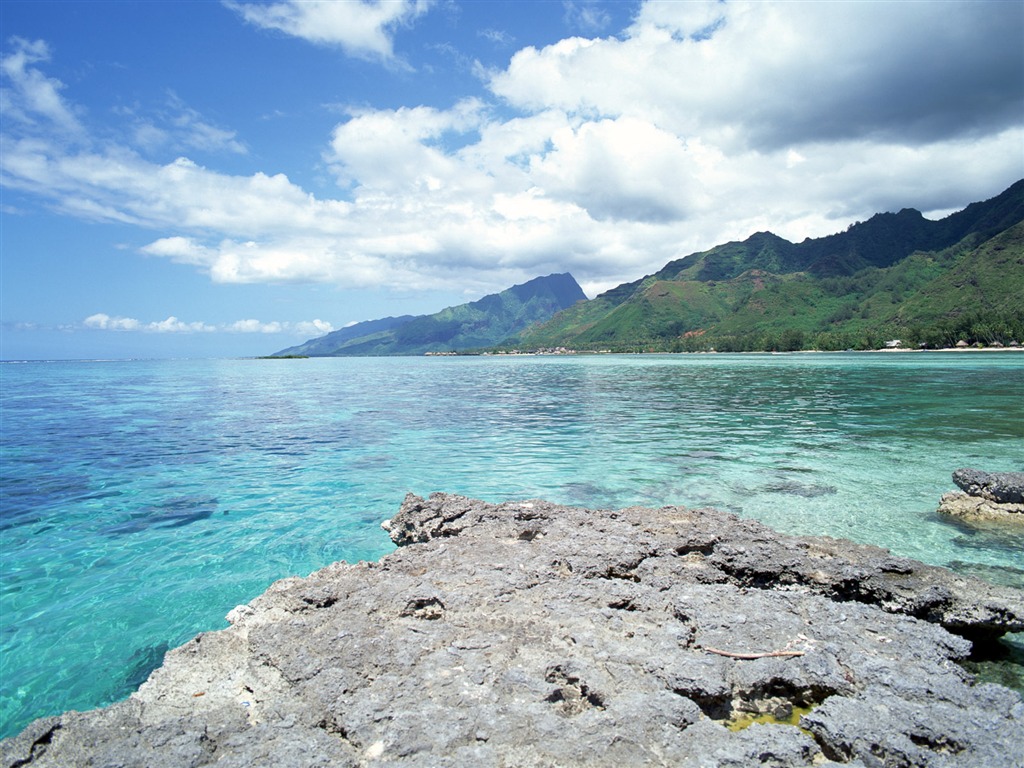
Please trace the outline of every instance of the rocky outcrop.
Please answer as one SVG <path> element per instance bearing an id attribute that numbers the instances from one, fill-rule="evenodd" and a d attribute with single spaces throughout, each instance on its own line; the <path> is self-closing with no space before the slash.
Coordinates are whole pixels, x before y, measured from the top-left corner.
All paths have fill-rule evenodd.
<path id="1" fill-rule="evenodd" d="M 997 503 L 1007 503 L 1024 504 L 1024 472 L 991 473 L 970 469 L 957 469 L 952 476 L 954 483 L 969 495 L 984 498 Z"/>
<path id="2" fill-rule="evenodd" d="M 955 662 L 970 653 L 970 640 L 1024 629 L 1024 593 L 893 556 L 884 550 L 826 538 L 782 536 L 757 523 L 713 510 L 631 508 L 612 512 L 563 507 L 540 501 L 494 504 L 437 493 L 428 499 L 410 496 L 387 526 L 400 549 L 376 563 L 334 564 L 303 579 L 285 579 L 229 614 L 230 628 L 201 635 L 167 655 L 164 663 L 130 699 L 105 709 L 39 720 L 0 748 L 3 766 L 121 765 L 126 766 L 374 765 L 445 766 L 561 765 L 804 766 L 838 763 L 859 766 L 1024 765 L 1024 705 L 1019 694 L 997 685 L 979 684 Z"/>
<path id="3" fill-rule="evenodd" d="M 958 469 L 952 475 L 953 481 L 963 491 L 944 494 L 940 499 L 939 513 L 954 516 L 969 522 L 988 521 L 1005 522 L 1017 525 L 1024 525 L 1024 472 L 991 473 L 970 469 Z"/>

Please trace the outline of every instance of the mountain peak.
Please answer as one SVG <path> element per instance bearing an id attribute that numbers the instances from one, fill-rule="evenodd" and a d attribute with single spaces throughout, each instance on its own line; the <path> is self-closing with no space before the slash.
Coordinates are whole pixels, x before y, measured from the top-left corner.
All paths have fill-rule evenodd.
<path id="1" fill-rule="evenodd" d="M 472 302 L 444 309 L 431 315 L 386 318 L 357 324 L 278 352 L 274 355 L 343 356 L 418 355 L 430 352 L 448 352 L 495 346 L 535 324 L 549 319 L 557 312 L 587 298 L 570 273 L 559 273 L 536 278 Z"/>

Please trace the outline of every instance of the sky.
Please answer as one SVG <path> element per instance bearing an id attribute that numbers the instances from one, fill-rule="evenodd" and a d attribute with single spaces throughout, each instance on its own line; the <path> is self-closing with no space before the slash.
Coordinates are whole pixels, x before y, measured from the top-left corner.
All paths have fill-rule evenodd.
<path id="1" fill-rule="evenodd" d="M 589 296 L 655 271 L 671 260 L 767 229 L 794 242 L 837 232 L 878 212 L 914 207 L 934 219 L 998 194 L 1024 175 L 1024 3 L 1014 0 L 955 2 L 831 2 L 365 0 L 197 1 L 2 0 L 0 21 L 0 359 L 248 356 L 268 354 L 358 321 L 441 310 L 552 272 L 571 272 Z"/>

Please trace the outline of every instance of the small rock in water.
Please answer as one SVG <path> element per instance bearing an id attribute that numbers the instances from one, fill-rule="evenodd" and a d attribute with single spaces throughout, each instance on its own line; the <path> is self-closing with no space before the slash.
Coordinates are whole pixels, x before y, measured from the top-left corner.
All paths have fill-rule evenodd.
<path id="1" fill-rule="evenodd" d="M 1024 504 L 1024 472 L 991 473 L 970 469 L 957 469 L 952 476 L 954 483 L 969 495 L 987 499 L 994 502 L 1006 504 Z"/>
<path id="2" fill-rule="evenodd" d="M 1024 525 L 1024 472 L 991 473 L 970 469 L 959 469 L 953 472 L 952 480 L 963 491 L 946 493 L 941 497 L 938 512 L 972 523 L 990 521 L 1007 523 L 1013 525 Z"/>

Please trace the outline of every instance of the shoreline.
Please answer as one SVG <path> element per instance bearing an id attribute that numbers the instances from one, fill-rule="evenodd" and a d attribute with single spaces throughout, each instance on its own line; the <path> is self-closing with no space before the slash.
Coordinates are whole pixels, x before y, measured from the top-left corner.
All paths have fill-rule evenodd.
<path id="1" fill-rule="evenodd" d="M 783 352 L 770 350 L 725 352 L 709 350 L 705 351 L 621 352 L 586 350 L 566 350 L 562 352 L 458 352 L 454 354 L 424 354 L 369 356 L 330 356 L 284 357 L 265 356 L 170 358 L 96 358 L 25 359 L 17 358 L 0 360 L 0 365 L 142 362 L 173 362 L 289 360 L 355 359 L 385 359 L 433 357 L 510 357 L 543 356 L 548 357 L 594 355 L 730 355 L 854 354 L 893 353 L 996 353 L 1013 352 L 1024 353 L 1024 346 L 1006 347 L 975 347 L 959 348 L 951 347 L 932 349 L 907 348 L 860 350 L 796 350 Z"/>
<path id="2" fill-rule="evenodd" d="M 594 355 L 610 356 L 614 355 L 633 356 L 656 355 L 772 355 L 776 356 L 787 355 L 814 354 L 827 355 L 893 353 L 983 353 L 1024 352 L 1024 346 L 1007 346 L 1003 347 L 973 347 L 961 348 L 951 347 L 931 349 L 905 348 L 885 348 L 866 350 L 823 350 L 813 349 L 782 351 L 761 350 L 723 352 L 716 350 L 686 351 L 656 351 L 622 352 L 594 350 L 532 351 L 495 352 L 440 354 L 410 355 L 409 357 L 429 356 L 434 357 L 563 357 Z"/>

